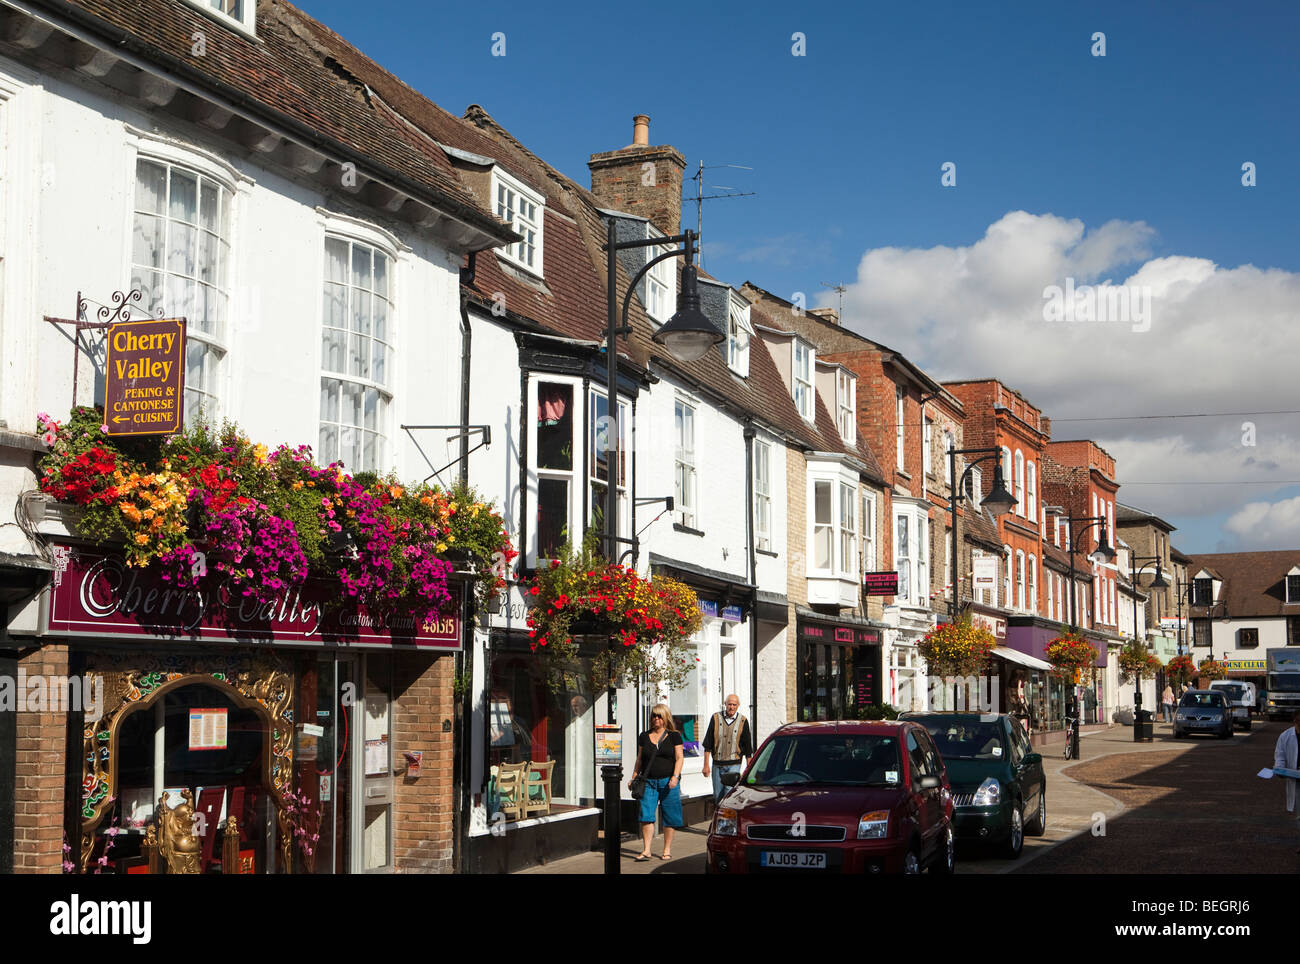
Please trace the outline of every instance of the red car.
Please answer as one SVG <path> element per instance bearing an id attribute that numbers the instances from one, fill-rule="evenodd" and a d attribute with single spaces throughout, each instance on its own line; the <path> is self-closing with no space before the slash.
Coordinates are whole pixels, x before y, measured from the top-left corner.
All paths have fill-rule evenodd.
<path id="1" fill-rule="evenodd" d="M 908 722 L 854 722 L 796 723 L 781 727 L 766 740 L 737 784 L 720 802 L 707 841 L 709 873 L 751 873 L 773 871 L 805 871 L 839 873 L 919 873 L 928 866 L 940 874 L 954 871 L 953 801 L 943 761 L 924 726 Z"/>

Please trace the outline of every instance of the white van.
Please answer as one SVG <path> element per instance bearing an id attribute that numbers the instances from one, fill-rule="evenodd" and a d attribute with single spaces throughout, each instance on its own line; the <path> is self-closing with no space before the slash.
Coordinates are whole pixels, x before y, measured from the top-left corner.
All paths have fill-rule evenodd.
<path id="1" fill-rule="evenodd" d="M 1252 727 L 1252 716 L 1256 709 L 1257 692 L 1254 683 L 1238 680 L 1217 680 L 1210 683 L 1210 689 L 1221 691 L 1232 707 L 1233 721 L 1234 727 L 1250 731 Z"/>

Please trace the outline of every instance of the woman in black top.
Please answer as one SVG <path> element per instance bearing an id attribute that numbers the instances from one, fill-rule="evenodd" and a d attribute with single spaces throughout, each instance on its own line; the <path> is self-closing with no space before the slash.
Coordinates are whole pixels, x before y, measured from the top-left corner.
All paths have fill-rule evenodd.
<path id="1" fill-rule="evenodd" d="M 649 860 L 657 808 L 661 805 L 664 827 L 664 849 L 661 860 L 671 860 L 671 849 L 675 828 L 683 825 L 679 785 L 684 757 L 683 741 L 666 704 L 660 703 L 651 708 L 651 728 L 638 736 L 638 756 L 632 779 L 644 774 L 646 780 L 646 790 L 641 800 L 639 817 L 644 845 L 643 850 L 635 859 L 640 861 Z"/>

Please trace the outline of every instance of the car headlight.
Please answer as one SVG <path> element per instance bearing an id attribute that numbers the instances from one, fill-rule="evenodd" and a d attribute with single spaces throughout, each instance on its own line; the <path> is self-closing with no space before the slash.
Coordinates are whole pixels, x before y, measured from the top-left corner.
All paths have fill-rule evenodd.
<path id="1" fill-rule="evenodd" d="M 990 777 L 985 779 L 976 792 L 973 801 L 975 806 L 989 806 L 999 804 L 1001 797 L 1001 784 L 996 778 Z"/>
<path id="2" fill-rule="evenodd" d="M 1175 715 L 1175 719 L 1180 720 L 1184 720 L 1188 717 L 1184 710 L 1178 710 Z"/>
<path id="3" fill-rule="evenodd" d="M 888 824 L 889 812 L 884 810 L 865 813 L 860 816 L 857 831 L 857 839 L 882 839 L 888 837 Z"/>
<path id="4" fill-rule="evenodd" d="M 736 810 L 727 808 L 720 808 L 715 815 L 714 833 L 719 836 L 737 836 L 738 814 Z"/>
<path id="5" fill-rule="evenodd" d="M 1209 718 L 1211 722 L 1218 722 L 1222 721 L 1223 717 L 1222 712 L 1217 711 L 1210 714 Z"/>

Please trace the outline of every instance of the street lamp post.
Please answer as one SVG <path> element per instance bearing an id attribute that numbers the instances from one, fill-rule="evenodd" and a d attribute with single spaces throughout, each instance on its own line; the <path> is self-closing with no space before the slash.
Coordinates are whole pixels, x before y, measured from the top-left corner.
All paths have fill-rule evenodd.
<path id="1" fill-rule="evenodd" d="M 954 448 L 949 450 L 950 469 L 949 478 L 954 481 L 950 491 L 950 503 L 952 542 L 952 594 L 950 604 L 950 622 L 956 625 L 960 604 L 958 592 L 959 548 L 957 529 L 957 505 L 967 479 L 974 468 L 981 463 L 998 457 L 992 486 L 989 496 L 982 500 L 982 505 L 988 506 L 995 516 L 1005 515 L 1018 501 L 1005 487 L 999 448 L 978 448 L 958 450 Z M 982 456 L 968 463 L 959 480 L 956 471 L 956 455 L 977 455 Z"/>
<path id="2" fill-rule="evenodd" d="M 1158 556 L 1148 557 L 1137 557 L 1130 553 L 1130 564 L 1131 582 L 1133 590 L 1133 629 L 1134 639 L 1138 639 L 1137 626 L 1137 593 L 1138 589 L 1137 576 L 1138 572 L 1146 568 L 1152 563 L 1156 563 L 1156 575 L 1148 588 L 1155 589 L 1164 589 L 1168 585 L 1163 578 L 1161 572 L 1162 559 Z M 1135 679 L 1135 727 L 1137 723 L 1137 714 L 1141 706 L 1140 677 Z"/>
<path id="3" fill-rule="evenodd" d="M 694 260 L 697 234 L 689 230 L 677 236 L 617 241 L 616 222 L 612 217 L 607 223 L 607 323 L 605 349 L 607 356 L 607 412 L 605 449 L 608 454 L 602 541 L 606 558 L 613 561 L 618 559 L 620 545 L 635 546 L 635 537 L 619 535 L 618 489 L 622 459 L 617 399 L 617 336 L 631 334 L 628 318 L 631 297 L 639 282 L 653 266 L 669 258 L 685 257 L 676 314 L 652 335 L 652 340 L 664 346 L 678 361 L 695 361 L 726 337 L 701 311 Z M 605 764 L 602 769 L 605 798 L 604 819 L 605 847 L 604 868 L 605 874 L 620 874 L 620 813 L 622 766 Z M 623 299 L 621 321 L 618 307 L 617 256 L 621 250 L 679 244 L 684 245 L 650 259 L 630 281 Z M 610 721 L 614 723 L 612 693 L 609 705 Z M 613 649 L 612 638 L 607 644 Z"/>
<path id="4" fill-rule="evenodd" d="M 1097 564 L 1115 559 L 1115 552 L 1108 544 L 1106 538 L 1107 517 L 1103 516 L 1076 518 L 1067 514 L 1067 527 L 1070 567 L 1068 591 L 1070 596 L 1070 632 L 1076 632 L 1078 628 L 1077 623 L 1076 604 L 1077 590 L 1075 584 L 1076 567 L 1074 562 L 1078 538 L 1095 526 L 1100 526 L 1098 545 L 1088 557 Z M 1081 716 L 1078 711 L 1077 685 L 1072 690 L 1067 705 L 1067 715 L 1073 715 L 1076 720 L 1071 749 L 1075 759 L 1079 759 L 1079 729 L 1081 722 Z M 1082 524 L 1081 528 L 1075 529 L 1076 523 Z"/>

